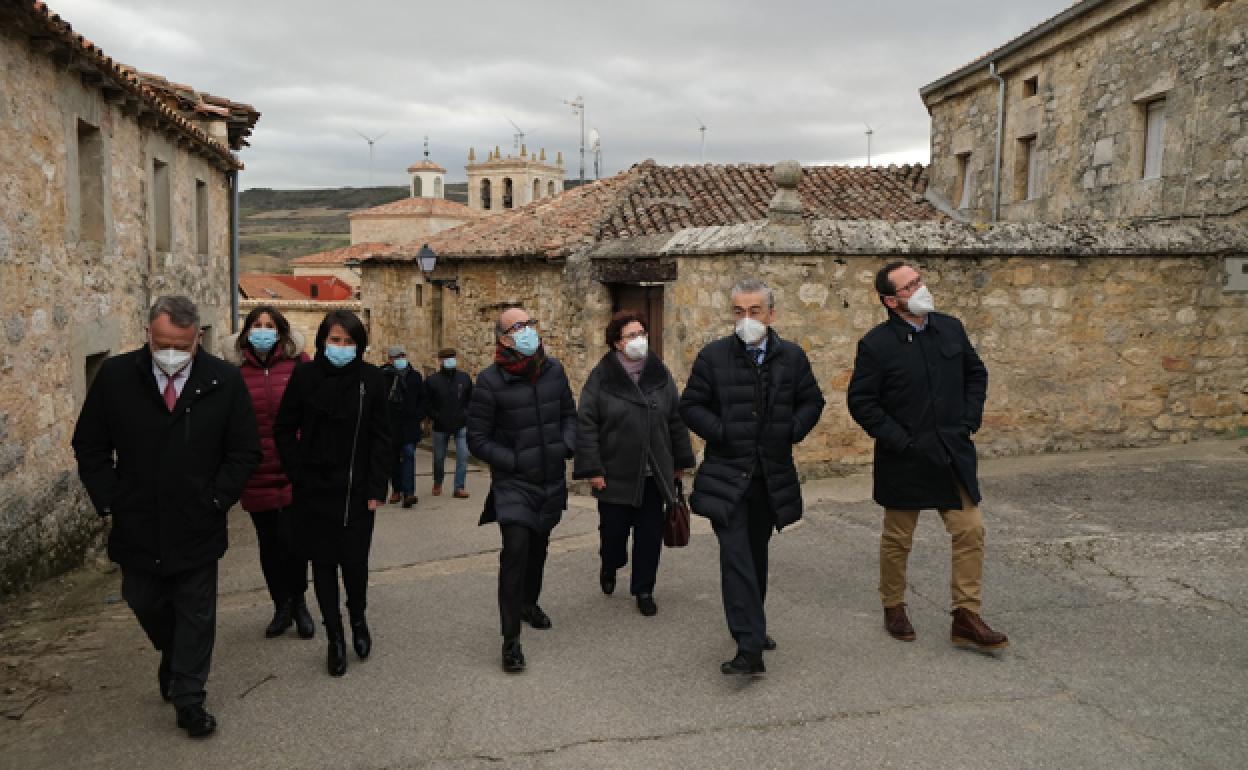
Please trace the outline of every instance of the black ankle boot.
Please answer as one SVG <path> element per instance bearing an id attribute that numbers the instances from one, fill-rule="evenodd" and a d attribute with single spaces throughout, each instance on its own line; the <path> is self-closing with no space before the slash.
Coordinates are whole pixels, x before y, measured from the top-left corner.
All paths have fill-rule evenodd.
<path id="1" fill-rule="evenodd" d="M 303 639 L 312 639 L 315 635 L 315 625 L 312 617 L 309 612 L 306 602 L 301 596 L 291 602 L 291 614 L 299 637 Z"/>
<path id="2" fill-rule="evenodd" d="M 292 626 L 291 603 L 289 600 L 281 600 L 275 603 L 275 611 L 272 619 L 266 628 L 265 633 L 266 638 L 274 638 L 282 635 Z"/>
<path id="3" fill-rule="evenodd" d="M 339 677 L 345 675 L 347 668 L 347 658 L 345 637 L 340 621 L 336 628 L 326 624 L 326 634 L 328 639 L 327 662 L 327 669 L 330 676 Z"/>
<path id="4" fill-rule="evenodd" d="M 371 650 L 371 634 L 365 618 L 362 614 L 360 616 L 351 618 L 352 641 L 354 649 L 357 655 L 362 661 L 369 657 Z"/>

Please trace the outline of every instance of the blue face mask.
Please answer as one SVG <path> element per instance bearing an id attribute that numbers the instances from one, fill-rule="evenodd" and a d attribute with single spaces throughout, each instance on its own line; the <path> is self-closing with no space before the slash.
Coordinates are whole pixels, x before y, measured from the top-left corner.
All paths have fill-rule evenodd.
<path id="1" fill-rule="evenodd" d="M 443 366 L 445 369 L 452 370 L 456 368 L 457 364 L 456 358 L 448 358 L 443 361 Z"/>
<path id="2" fill-rule="evenodd" d="M 531 356 L 536 352 L 540 345 L 540 338 L 537 332 L 534 328 L 526 326 L 519 331 L 512 334 L 515 350 L 523 356 Z"/>
<path id="3" fill-rule="evenodd" d="M 342 346 L 326 344 L 324 351 L 325 358 L 334 366 L 340 368 L 345 366 L 353 361 L 356 356 L 356 348 L 354 345 L 350 346 Z"/>
<path id="4" fill-rule="evenodd" d="M 249 331 L 248 340 L 254 351 L 262 354 L 266 354 L 274 348 L 278 340 L 278 333 L 276 329 L 262 328 L 254 328 Z"/>
<path id="5" fill-rule="evenodd" d="M 397 358 L 393 360 L 393 366 L 398 370 L 402 370 L 407 368 L 408 362 L 406 358 Z"/>

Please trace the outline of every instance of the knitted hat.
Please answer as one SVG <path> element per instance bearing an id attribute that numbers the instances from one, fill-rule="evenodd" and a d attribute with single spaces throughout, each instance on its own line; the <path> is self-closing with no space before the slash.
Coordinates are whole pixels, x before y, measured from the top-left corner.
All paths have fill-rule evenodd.
<path id="1" fill-rule="evenodd" d="M 437 356 L 439 359 L 454 358 L 456 355 L 456 348 L 447 347 L 439 350 Z"/>

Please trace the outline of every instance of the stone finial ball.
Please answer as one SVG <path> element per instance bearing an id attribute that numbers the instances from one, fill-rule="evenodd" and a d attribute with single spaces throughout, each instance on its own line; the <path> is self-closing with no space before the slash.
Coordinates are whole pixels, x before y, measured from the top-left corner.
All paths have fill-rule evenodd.
<path id="1" fill-rule="evenodd" d="M 802 171 L 800 163 L 793 160 L 785 160 L 776 163 L 774 167 L 773 178 L 777 187 L 795 189 L 800 182 Z"/>

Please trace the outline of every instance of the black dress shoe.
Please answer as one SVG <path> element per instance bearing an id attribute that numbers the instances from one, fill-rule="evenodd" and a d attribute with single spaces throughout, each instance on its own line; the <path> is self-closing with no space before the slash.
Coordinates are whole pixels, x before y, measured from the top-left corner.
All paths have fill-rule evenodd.
<path id="1" fill-rule="evenodd" d="M 512 673 L 525 671 L 526 665 L 521 646 L 518 639 L 504 640 L 502 651 L 502 667 L 505 672 Z"/>
<path id="2" fill-rule="evenodd" d="M 341 630 L 336 633 L 327 630 L 328 641 L 327 658 L 327 670 L 330 676 L 341 677 L 347 672 L 347 659 L 345 638 Z"/>
<path id="3" fill-rule="evenodd" d="M 272 619 L 266 628 L 265 633 L 266 638 L 274 638 L 282 635 L 290 628 L 293 623 L 291 611 L 291 603 L 288 599 L 276 602 L 274 614 Z"/>
<path id="4" fill-rule="evenodd" d="M 368 658 L 371 651 L 371 635 L 365 617 L 351 620 L 352 640 L 353 647 L 359 659 L 364 660 Z"/>
<path id="5" fill-rule="evenodd" d="M 657 613 L 657 606 L 654 601 L 652 595 L 648 594 L 644 594 L 636 596 L 636 603 L 641 614 L 648 617 L 653 616 Z"/>
<path id="6" fill-rule="evenodd" d="M 549 629 L 553 626 L 550 618 L 537 604 L 522 609 L 522 619 L 536 629 Z"/>
<path id="7" fill-rule="evenodd" d="M 773 651 L 777 649 L 777 645 L 774 639 L 768 635 L 765 638 L 763 645 L 763 649 L 766 651 Z"/>
<path id="8" fill-rule="evenodd" d="M 177 726 L 185 730 L 190 737 L 196 738 L 208 736 L 216 730 L 217 723 L 214 717 L 204 709 L 200 703 L 177 708 Z"/>
<path id="9" fill-rule="evenodd" d="M 163 700 L 167 703 L 171 701 L 171 693 L 172 675 L 170 665 L 170 661 L 168 653 L 162 652 L 161 659 L 158 669 L 158 683 L 161 696 Z"/>
<path id="10" fill-rule="evenodd" d="M 303 639 L 312 639 L 315 635 L 315 624 L 306 604 L 306 602 L 302 597 L 293 601 L 291 605 L 292 616 L 299 637 Z"/>
<path id="11" fill-rule="evenodd" d="M 743 652 L 739 652 L 733 660 L 721 663 L 721 671 L 724 675 L 737 676 L 743 676 L 760 675 L 766 672 L 765 666 L 761 657 L 750 656 Z"/>
<path id="12" fill-rule="evenodd" d="M 612 595 L 616 586 L 616 571 L 603 567 L 600 572 L 600 585 L 602 590 L 605 595 Z"/>

